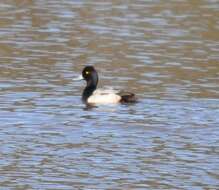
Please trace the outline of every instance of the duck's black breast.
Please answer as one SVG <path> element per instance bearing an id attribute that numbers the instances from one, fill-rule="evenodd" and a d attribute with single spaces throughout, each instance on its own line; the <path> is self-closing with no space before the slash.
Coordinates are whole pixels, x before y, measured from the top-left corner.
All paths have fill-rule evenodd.
<path id="1" fill-rule="evenodd" d="M 87 86 L 84 90 L 82 96 L 82 98 L 83 102 L 87 102 L 87 100 L 93 93 L 96 89 L 96 86 Z"/>

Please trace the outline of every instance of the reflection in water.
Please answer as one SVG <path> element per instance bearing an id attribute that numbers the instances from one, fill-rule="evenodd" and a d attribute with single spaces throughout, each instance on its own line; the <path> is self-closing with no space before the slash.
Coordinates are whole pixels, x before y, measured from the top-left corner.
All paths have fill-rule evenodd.
<path id="1" fill-rule="evenodd" d="M 217 189 L 219 185 L 218 165 L 219 143 L 219 105 L 219 92 L 218 79 L 219 73 L 218 12 L 219 6 L 217 1 L 208 0 L 204 1 L 132 1 L 128 2 L 116 1 L 105 2 L 99 0 L 94 2 L 50 0 L 27 1 L 19 0 L 13 1 L 4 0 L 0 7 L 0 148 L 0 186 L 5 189 L 9 188 L 21 189 L 82 189 L 189 189 L 194 188 Z M 88 110 L 80 101 L 83 84 L 71 81 L 87 63 L 95 66 L 100 72 L 100 86 L 108 85 L 123 89 L 130 89 L 138 94 L 140 102 L 133 105 L 118 105 L 94 107 Z"/>

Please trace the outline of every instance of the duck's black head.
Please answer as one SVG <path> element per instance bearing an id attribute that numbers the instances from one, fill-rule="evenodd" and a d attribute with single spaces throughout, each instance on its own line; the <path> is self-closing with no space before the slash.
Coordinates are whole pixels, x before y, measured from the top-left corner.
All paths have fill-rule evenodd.
<path id="1" fill-rule="evenodd" d="M 87 66 L 83 69 L 82 74 L 82 76 L 85 81 L 86 79 L 87 85 L 85 89 L 84 89 L 82 97 L 84 101 L 86 101 L 88 97 L 92 95 L 93 91 L 97 89 L 96 88 L 98 83 L 98 76 L 97 72 L 93 66 Z"/>
<path id="2" fill-rule="evenodd" d="M 82 74 L 83 77 L 85 81 L 86 79 L 87 85 L 92 86 L 97 86 L 98 80 L 98 76 L 97 72 L 93 66 L 87 66 L 83 69 Z"/>

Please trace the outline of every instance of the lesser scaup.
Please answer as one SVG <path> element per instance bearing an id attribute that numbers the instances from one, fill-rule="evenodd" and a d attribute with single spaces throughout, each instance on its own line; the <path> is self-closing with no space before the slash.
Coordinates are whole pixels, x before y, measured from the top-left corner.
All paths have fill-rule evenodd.
<path id="1" fill-rule="evenodd" d="M 75 79 L 78 80 L 85 80 L 87 83 L 82 95 L 82 100 L 87 104 L 106 104 L 124 103 L 130 103 L 135 102 L 137 101 L 135 96 L 133 93 L 122 91 L 118 91 L 110 89 L 95 89 L 97 88 L 98 80 L 98 74 L 94 67 L 92 66 L 87 66 L 83 69 L 82 74 L 79 78 Z"/>

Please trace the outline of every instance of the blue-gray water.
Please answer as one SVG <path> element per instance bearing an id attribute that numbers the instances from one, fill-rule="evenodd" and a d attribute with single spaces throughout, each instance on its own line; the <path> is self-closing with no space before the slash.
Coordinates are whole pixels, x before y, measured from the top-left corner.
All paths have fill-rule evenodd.
<path id="1" fill-rule="evenodd" d="M 42 0 L 32 1 L 18 0 L 14 1 L 4 0 L 0 6 L 0 189 L 29 189 L 61 190 L 80 189 L 191 189 L 219 189 L 219 45 L 219 2 L 214 0 L 189 1 L 185 0 L 149 1 L 105 1 L 101 0 L 95 1 Z M 89 109 L 81 101 L 81 93 L 86 83 L 72 81 L 87 64 L 95 66 L 100 74 L 100 86 L 113 86 L 135 92 L 139 100 L 137 104 L 101 106 Z"/>

